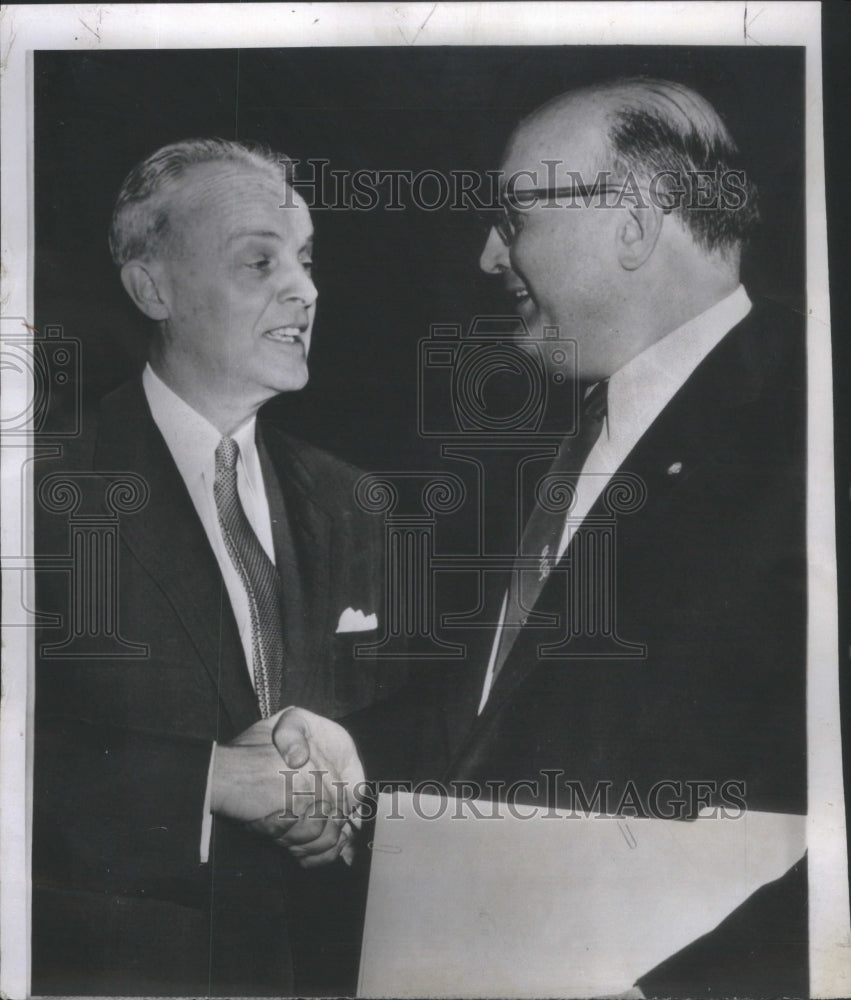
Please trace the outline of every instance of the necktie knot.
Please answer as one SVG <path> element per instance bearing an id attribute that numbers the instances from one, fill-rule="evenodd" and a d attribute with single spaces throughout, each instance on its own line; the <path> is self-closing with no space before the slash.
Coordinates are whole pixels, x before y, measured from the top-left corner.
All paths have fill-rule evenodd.
<path id="1" fill-rule="evenodd" d="M 215 469 L 217 478 L 220 473 L 235 472 L 237 462 L 239 455 L 239 447 L 236 441 L 228 436 L 223 436 L 215 451 Z"/>

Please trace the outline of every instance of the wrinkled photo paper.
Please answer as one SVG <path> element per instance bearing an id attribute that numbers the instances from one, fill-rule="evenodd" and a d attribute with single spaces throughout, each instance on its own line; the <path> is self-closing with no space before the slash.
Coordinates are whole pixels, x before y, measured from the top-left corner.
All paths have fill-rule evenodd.
<path id="1" fill-rule="evenodd" d="M 822 118 L 821 7 L 807 3 L 5 5 L 2 12 L 2 496 L 3 644 L 0 986 L 4 996 L 848 996 L 851 984 L 847 854 L 840 732 L 830 328 Z"/>

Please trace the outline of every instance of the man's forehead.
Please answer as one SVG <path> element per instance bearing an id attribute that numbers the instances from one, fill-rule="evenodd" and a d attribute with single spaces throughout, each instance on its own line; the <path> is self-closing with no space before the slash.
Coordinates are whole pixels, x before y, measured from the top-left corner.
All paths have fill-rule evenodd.
<path id="1" fill-rule="evenodd" d="M 605 104 L 588 96 L 576 97 L 566 96 L 545 106 L 520 123 L 510 137 L 502 160 L 501 169 L 508 175 L 521 171 L 535 171 L 538 176 L 538 186 L 545 184 L 553 169 L 548 163 L 556 162 L 557 175 L 563 179 L 568 171 L 586 172 L 604 165 L 607 152 L 607 121 Z M 521 186 L 533 186 L 524 182 Z"/>
<path id="2" fill-rule="evenodd" d="M 193 165 L 173 184 L 167 196 L 174 210 L 185 219 L 193 218 L 221 227 L 246 229 L 253 220 L 267 219 L 274 228 L 296 229 L 309 234 L 313 230 L 306 204 L 299 194 L 285 183 L 284 174 L 272 165 L 267 166 L 226 162 L 213 162 Z"/>

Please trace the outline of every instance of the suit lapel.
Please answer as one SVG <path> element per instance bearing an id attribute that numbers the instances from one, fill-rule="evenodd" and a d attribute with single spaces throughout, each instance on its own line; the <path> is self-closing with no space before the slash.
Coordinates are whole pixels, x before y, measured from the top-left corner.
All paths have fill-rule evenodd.
<path id="1" fill-rule="evenodd" d="M 464 661 L 459 668 L 449 670 L 445 682 L 449 693 L 442 699 L 447 708 L 444 715 L 446 744 L 450 760 L 462 744 L 471 727 L 475 725 L 484 682 L 485 669 L 489 661 L 495 637 L 495 630 L 491 628 L 470 629 L 460 636 L 453 635 L 453 639 L 460 638 L 465 647 Z M 507 573 L 495 574 L 486 574 L 487 580 L 481 597 L 488 621 L 497 621 L 507 584 Z M 475 603 L 476 596 L 465 593 L 456 597 L 458 607 L 467 607 Z"/>
<path id="2" fill-rule="evenodd" d="M 635 446 L 617 473 L 637 476 L 646 488 L 647 499 L 641 510 L 617 518 L 620 532 L 654 532 L 653 523 L 661 518 L 681 487 L 693 477 L 723 460 L 723 453 L 735 436 L 741 420 L 747 419 L 746 408 L 757 399 L 766 376 L 766 352 L 760 340 L 763 327 L 757 308 L 726 336 L 701 363 Z M 538 665 L 538 659 L 523 629 L 496 680 L 481 715 L 477 717 L 460 753 L 467 757 L 480 734 L 486 733 L 491 719 Z M 537 598 L 536 609 L 564 613 L 564 573 L 552 573 Z M 602 495 L 591 508 L 585 523 L 608 512 Z M 570 547 L 562 558 L 570 557 Z"/>
<path id="3" fill-rule="evenodd" d="M 237 733 L 260 717 L 257 702 L 248 675 L 243 652 L 228 595 L 214 554 L 184 483 L 153 420 L 140 383 L 134 381 L 110 395 L 102 405 L 95 459 L 95 470 L 131 470 L 142 476 L 149 486 L 149 501 L 139 513 L 121 519 L 119 533 L 137 560 L 162 588 L 194 645 L 232 725 Z"/>
<path id="4" fill-rule="evenodd" d="M 285 669 L 285 700 L 300 703 L 309 701 L 313 687 L 325 673 L 318 668 L 331 654 L 323 647 L 333 630 L 329 618 L 330 587 L 332 567 L 331 537 L 332 519 L 316 500 L 317 489 L 299 456 L 297 444 L 268 425 L 258 422 L 258 439 L 262 439 L 261 459 L 270 464 L 264 470 L 268 492 L 271 478 L 279 489 L 280 500 L 274 499 L 274 491 L 269 491 L 275 539 L 276 557 L 283 584 L 285 636 L 288 661 Z"/>

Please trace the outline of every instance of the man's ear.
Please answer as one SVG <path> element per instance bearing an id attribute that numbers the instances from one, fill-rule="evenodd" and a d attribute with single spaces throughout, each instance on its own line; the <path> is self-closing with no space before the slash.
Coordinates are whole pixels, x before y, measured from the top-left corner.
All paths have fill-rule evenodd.
<path id="1" fill-rule="evenodd" d="M 624 205 L 625 216 L 617 230 L 617 247 L 618 259 L 622 267 L 627 270 L 636 270 L 644 264 L 653 252 L 659 237 L 663 223 L 664 213 L 652 203 L 644 205 Z"/>
<path id="2" fill-rule="evenodd" d="M 159 321 L 167 319 L 169 315 L 169 308 L 161 293 L 161 275 L 155 264 L 136 260 L 131 260 L 123 265 L 120 274 L 122 283 L 128 294 L 139 309 L 152 320 Z"/>

